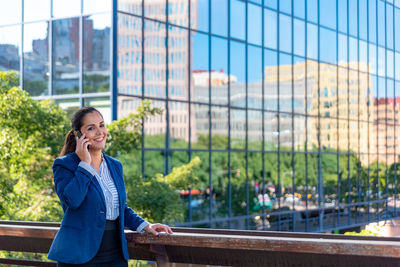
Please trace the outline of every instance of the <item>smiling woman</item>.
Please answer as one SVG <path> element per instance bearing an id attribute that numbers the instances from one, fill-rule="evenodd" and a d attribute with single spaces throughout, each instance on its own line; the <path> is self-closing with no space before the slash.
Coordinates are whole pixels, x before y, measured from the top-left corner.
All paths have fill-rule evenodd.
<path id="1" fill-rule="evenodd" d="M 109 266 L 128 266 L 127 261 L 129 257 L 127 247 L 127 243 L 124 232 L 125 227 L 141 233 L 147 232 L 156 235 L 161 231 L 172 235 L 172 231 L 167 225 L 159 224 L 150 224 L 134 212 L 126 203 L 126 193 L 123 179 L 122 164 L 117 160 L 106 155 L 102 151 L 105 147 L 107 136 L 107 131 L 102 114 L 93 107 L 84 107 L 75 112 L 72 118 L 72 128 L 66 136 L 65 143 L 59 158 L 54 161 L 53 168 L 55 188 L 64 211 L 64 215 L 60 229 L 55 238 L 49 252 L 48 258 L 59 262 L 57 266 L 97 266 L 105 264 Z"/>

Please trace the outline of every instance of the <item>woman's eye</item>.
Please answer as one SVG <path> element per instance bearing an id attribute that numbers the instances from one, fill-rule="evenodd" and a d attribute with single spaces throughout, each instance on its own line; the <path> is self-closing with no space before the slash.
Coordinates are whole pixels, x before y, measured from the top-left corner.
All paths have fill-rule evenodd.
<path id="1" fill-rule="evenodd" d="M 87 129 L 89 130 L 89 131 L 94 129 L 91 127 Z"/>

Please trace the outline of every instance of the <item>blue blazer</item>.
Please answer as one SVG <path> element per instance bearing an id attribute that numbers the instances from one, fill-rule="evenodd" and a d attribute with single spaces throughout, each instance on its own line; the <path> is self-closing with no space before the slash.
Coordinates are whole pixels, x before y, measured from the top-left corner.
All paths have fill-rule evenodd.
<path id="1" fill-rule="evenodd" d="M 101 244 L 106 221 L 106 208 L 103 192 L 96 178 L 89 172 L 85 169 L 79 166 L 80 159 L 75 152 L 56 159 L 53 164 L 53 168 L 55 188 L 63 209 L 64 213 L 60 228 L 51 246 L 48 256 L 49 259 L 64 263 L 75 264 L 81 264 L 90 261 L 96 254 Z M 124 258 L 128 261 L 129 257 L 126 238 L 124 232 L 124 226 L 134 231 L 145 221 L 130 208 L 126 204 L 126 193 L 123 178 L 122 164 L 117 160 L 105 155 L 103 155 L 115 184 L 118 193 L 120 206 L 119 225 L 120 236 Z"/>

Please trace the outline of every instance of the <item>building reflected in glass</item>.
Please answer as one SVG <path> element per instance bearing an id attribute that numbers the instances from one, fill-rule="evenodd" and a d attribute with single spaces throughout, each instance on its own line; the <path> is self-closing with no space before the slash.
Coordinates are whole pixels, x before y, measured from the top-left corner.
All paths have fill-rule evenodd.
<path id="1" fill-rule="evenodd" d="M 400 0 L 303 0 L 287 1 L 265 0 L 120 0 L 108 1 L 78 0 L 71 1 L 41 0 L 40 8 L 30 0 L 20 0 L 10 3 L 0 0 L 4 9 L 0 10 L 0 70 L 18 70 L 22 87 L 37 99 L 51 98 L 70 113 L 82 105 L 92 105 L 101 109 L 108 122 L 125 117 L 135 111 L 143 99 L 148 99 L 164 113 L 144 120 L 143 141 L 140 151 L 133 152 L 135 169 L 145 178 L 160 173 L 167 174 L 175 167 L 188 162 L 196 156 L 200 157 L 203 166 L 196 173 L 203 183 L 201 194 L 193 197 L 192 202 L 181 196 L 189 211 L 184 226 L 303 231 L 327 231 L 347 228 L 380 219 L 385 213 L 397 216 L 399 144 L 400 72 Z"/>

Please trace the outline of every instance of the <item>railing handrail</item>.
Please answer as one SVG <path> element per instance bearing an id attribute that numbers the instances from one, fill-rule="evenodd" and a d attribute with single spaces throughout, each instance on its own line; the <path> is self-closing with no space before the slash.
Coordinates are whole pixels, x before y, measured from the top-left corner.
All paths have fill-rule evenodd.
<path id="1" fill-rule="evenodd" d="M 284 261 L 299 264 L 299 256 L 313 255 L 314 266 L 318 266 L 318 262 L 326 262 L 326 258 L 346 259 L 343 264 L 351 264 L 353 258 L 358 263 L 363 262 L 369 264 L 377 260 L 383 261 L 387 264 L 394 261 L 400 263 L 400 238 L 393 238 L 358 236 L 306 233 L 253 231 L 185 228 L 172 228 L 175 233 L 171 235 L 163 234 L 157 236 L 142 234 L 128 230 L 124 231 L 128 241 L 128 246 L 131 258 L 149 260 L 156 260 L 162 265 L 168 262 L 182 262 L 198 264 L 229 265 L 242 265 L 242 263 L 255 261 L 254 256 L 257 255 L 257 261 L 271 262 L 283 260 L 282 255 L 286 255 Z M 0 221 L 0 250 L 47 253 L 53 239 L 59 228 L 59 223 L 21 222 Z"/>

